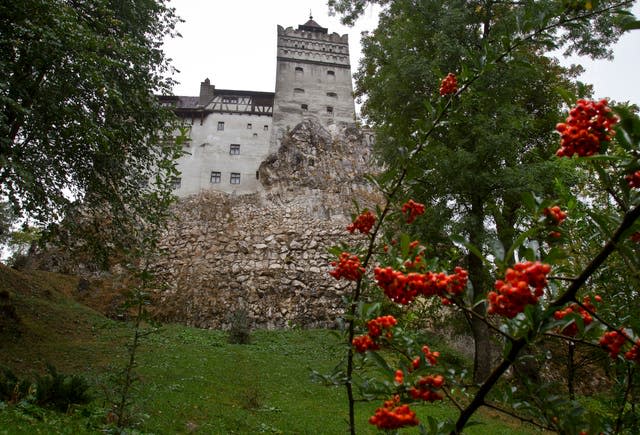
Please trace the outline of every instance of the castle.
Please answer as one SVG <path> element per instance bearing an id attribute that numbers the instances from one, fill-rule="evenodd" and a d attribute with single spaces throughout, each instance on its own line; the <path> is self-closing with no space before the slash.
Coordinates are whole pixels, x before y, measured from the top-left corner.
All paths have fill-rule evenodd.
<path id="1" fill-rule="evenodd" d="M 277 26 L 277 59 L 275 93 L 218 89 L 207 78 L 201 83 L 199 96 L 168 96 L 160 98 L 163 104 L 171 106 L 189 128 L 189 137 L 184 156 L 179 159 L 177 167 L 181 175 L 173 181 L 176 196 L 184 197 L 206 190 L 237 194 L 255 193 L 261 189 L 259 167 L 269 154 L 278 150 L 282 136 L 303 121 L 311 118 L 328 128 L 355 124 L 355 113 L 349 56 L 348 35 L 331 34 L 311 18 L 296 29 Z"/>

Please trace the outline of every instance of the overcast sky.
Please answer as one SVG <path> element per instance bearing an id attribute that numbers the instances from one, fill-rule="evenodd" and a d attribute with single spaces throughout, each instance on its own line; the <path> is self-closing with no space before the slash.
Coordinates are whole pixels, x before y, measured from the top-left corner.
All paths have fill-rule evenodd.
<path id="1" fill-rule="evenodd" d="M 337 16 L 329 17 L 325 0 L 171 0 L 171 4 L 185 21 L 177 29 L 183 36 L 169 41 L 165 44 L 165 51 L 180 72 L 175 77 L 180 83 L 173 91 L 178 95 L 198 95 L 200 82 L 208 77 L 217 88 L 274 92 L 275 83 L 276 57 L 276 25 L 297 27 L 307 21 L 311 10 L 315 21 L 332 32 L 349 35 L 352 72 L 356 71 L 360 54 L 360 32 L 376 28 L 378 10 L 370 7 L 353 28 L 341 25 Z M 588 70 L 581 78 L 583 82 L 594 84 L 595 98 L 609 97 L 617 101 L 630 101 L 640 104 L 639 68 L 640 64 L 640 29 L 626 34 L 615 47 L 615 60 L 592 62 L 587 59 L 571 59 L 575 63 L 581 63 Z M 640 16 L 640 6 L 637 1 L 633 13 Z"/>

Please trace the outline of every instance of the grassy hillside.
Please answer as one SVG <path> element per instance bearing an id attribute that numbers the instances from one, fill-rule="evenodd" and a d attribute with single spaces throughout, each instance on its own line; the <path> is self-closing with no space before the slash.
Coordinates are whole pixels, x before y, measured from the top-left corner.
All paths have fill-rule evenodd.
<path id="1" fill-rule="evenodd" d="M 150 335 L 141 346 L 138 371 L 140 377 L 135 394 L 136 429 L 145 433 L 260 434 L 340 434 L 346 431 L 347 410 L 344 389 L 321 386 L 310 381 L 310 369 L 328 371 L 340 358 L 341 352 L 335 337 L 327 330 L 256 331 L 251 345 L 230 345 L 222 331 L 199 330 L 177 325 L 166 325 L 157 333 Z M 104 392 L 109 390 L 117 367 L 122 367 L 126 358 L 126 343 L 131 331 L 126 323 L 113 321 L 73 300 L 79 282 L 77 278 L 41 272 L 20 273 L 0 266 L 0 293 L 5 307 L 10 303 L 15 309 L 15 319 L 5 318 L 0 326 L 0 363 L 23 375 L 42 371 L 48 361 L 62 372 L 84 374 L 94 386 L 95 402 L 66 415 L 26 405 L 0 403 L 0 434 L 63 433 L 99 433 L 104 429 L 108 406 Z M 484 414 L 481 419 L 485 424 L 471 428 L 467 433 L 516 434 L 527 433 L 529 428 Z M 444 403 L 417 407 L 420 418 L 454 416 L 454 409 Z M 359 433 L 377 433 L 366 421 L 379 403 L 361 403 L 357 410 Z M 404 433 L 419 433 L 416 429 Z"/>

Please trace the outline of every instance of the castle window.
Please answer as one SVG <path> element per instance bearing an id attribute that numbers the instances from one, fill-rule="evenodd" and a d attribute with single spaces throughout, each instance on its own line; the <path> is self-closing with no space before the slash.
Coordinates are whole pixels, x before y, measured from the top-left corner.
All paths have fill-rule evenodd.
<path id="1" fill-rule="evenodd" d="M 171 181 L 172 189 L 175 190 L 180 189 L 181 187 L 181 178 L 179 177 L 173 177 L 173 179 Z"/>
<path id="2" fill-rule="evenodd" d="M 232 172 L 230 176 L 230 184 L 240 184 L 240 173 L 234 173 Z"/>
<path id="3" fill-rule="evenodd" d="M 268 125 L 264 125 L 263 129 L 264 131 L 268 131 L 269 126 Z"/>
<path id="4" fill-rule="evenodd" d="M 296 67 L 295 70 L 295 77 L 296 79 L 300 79 L 303 77 L 304 73 L 304 71 L 302 67 Z"/>
<path id="5" fill-rule="evenodd" d="M 306 104 L 301 104 L 301 108 L 303 111 L 307 111 L 308 109 L 308 105 Z"/>
<path id="6" fill-rule="evenodd" d="M 231 144 L 230 147 L 230 155 L 239 155 L 240 153 L 240 145 L 238 144 Z"/>
<path id="7" fill-rule="evenodd" d="M 218 122 L 217 126 L 217 130 L 219 131 L 223 131 L 224 129 L 224 122 Z"/>
<path id="8" fill-rule="evenodd" d="M 294 88 L 294 95 L 304 94 L 305 92 L 305 90 L 300 88 Z"/>
<path id="9" fill-rule="evenodd" d="M 327 114 L 331 114 L 332 116 L 333 112 L 333 107 L 331 106 L 327 106 L 326 109 Z"/>
<path id="10" fill-rule="evenodd" d="M 251 130 L 252 128 L 252 124 L 250 123 L 247 124 L 247 129 Z"/>
<path id="11" fill-rule="evenodd" d="M 253 138 L 257 138 L 258 136 L 258 134 L 257 133 L 253 133 Z"/>
<path id="12" fill-rule="evenodd" d="M 221 172 L 213 171 L 212 170 L 210 177 L 210 183 L 215 184 L 219 184 L 221 181 Z"/>
<path id="13" fill-rule="evenodd" d="M 335 81 L 335 71 L 329 70 L 327 72 L 327 77 L 329 81 Z"/>
<path id="14" fill-rule="evenodd" d="M 236 96 L 223 96 L 222 99 L 222 103 L 237 103 L 238 101 L 238 97 Z"/>
<path id="15" fill-rule="evenodd" d="M 334 92 L 327 92 L 326 95 L 331 98 L 337 98 L 337 94 Z"/>

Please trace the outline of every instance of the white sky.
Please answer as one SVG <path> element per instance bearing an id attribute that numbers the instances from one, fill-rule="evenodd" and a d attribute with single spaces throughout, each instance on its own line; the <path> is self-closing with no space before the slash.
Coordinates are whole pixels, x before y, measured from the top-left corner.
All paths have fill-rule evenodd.
<path id="1" fill-rule="evenodd" d="M 337 16 L 329 17 L 325 0 L 171 0 L 171 4 L 185 21 L 177 28 L 183 37 L 167 41 L 164 48 L 179 72 L 174 78 L 180 82 L 173 91 L 178 95 L 198 95 L 200 82 L 208 77 L 217 88 L 274 92 L 275 83 L 276 57 L 276 25 L 295 27 L 307 21 L 311 10 L 315 21 L 328 28 L 330 33 L 349 34 L 352 73 L 356 71 L 360 54 L 360 31 L 375 29 L 378 9 L 370 7 L 353 28 L 341 25 Z M 617 101 L 629 101 L 640 104 L 640 91 L 638 70 L 640 66 L 640 29 L 626 34 L 615 46 L 615 60 L 593 62 L 588 59 L 574 59 L 565 62 L 581 63 L 587 70 L 580 80 L 594 85 L 594 98 L 608 97 Z M 640 16 L 640 5 L 636 2 L 633 10 L 636 16 Z"/>

